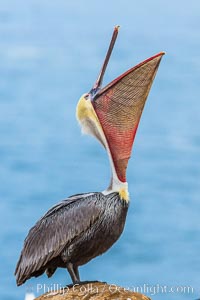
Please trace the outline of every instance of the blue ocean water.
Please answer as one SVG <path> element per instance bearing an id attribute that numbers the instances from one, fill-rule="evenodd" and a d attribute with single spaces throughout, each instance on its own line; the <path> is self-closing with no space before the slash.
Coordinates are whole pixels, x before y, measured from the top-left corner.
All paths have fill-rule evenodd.
<path id="1" fill-rule="evenodd" d="M 0 221 L 0 291 L 1 299 L 8 300 L 24 299 L 25 292 L 32 289 L 37 296 L 44 290 L 37 291 L 37 285 L 65 284 L 71 282 L 66 270 L 58 270 L 54 277 L 48 280 L 45 276 L 33 279 L 23 286 L 17 289 L 13 273 L 26 235 L 31 226 L 53 205 L 68 196 L 79 192 L 100 191 L 107 187 L 110 175 L 107 157 L 104 151 L 94 139 L 82 135 L 75 119 L 75 108 L 80 95 L 91 88 L 100 69 L 114 25 L 121 24 L 121 31 L 105 77 L 105 84 L 135 64 L 158 52 L 163 50 L 167 53 L 162 62 L 143 114 L 128 169 L 128 178 L 131 203 L 125 230 L 120 240 L 104 255 L 83 266 L 80 271 L 83 280 L 98 279 L 130 288 L 146 286 L 146 293 L 154 299 L 194 299 L 200 296 L 199 256 L 200 242 L 200 224 L 199 220 L 200 202 L 200 109 L 199 91 L 200 73 L 200 1 L 176 1 L 172 3 L 155 0 L 135 2 L 126 0 L 122 1 L 70 1 L 8 0 L 1 3 L 0 11 L 0 199 L 1 216 Z M 162 286 L 168 286 L 167 293 L 162 291 Z M 183 287 L 191 287 L 189 291 Z"/>

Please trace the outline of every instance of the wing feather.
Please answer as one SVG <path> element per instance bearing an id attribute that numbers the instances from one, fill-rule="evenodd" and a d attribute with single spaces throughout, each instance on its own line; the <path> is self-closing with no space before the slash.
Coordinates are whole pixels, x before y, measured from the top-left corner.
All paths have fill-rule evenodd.
<path id="1" fill-rule="evenodd" d="M 101 208 L 98 204 L 97 197 L 98 199 L 98 193 L 92 193 L 90 194 L 78 195 L 63 201 L 52 208 L 31 228 L 24 242 L 24 246 L 19 260 L 15 272 L 17 279 L 17 284 L 19 285 L 23 283 L 34 274 L 33 273 L 38 271 L 45 267 L 48 262 L 59 255 L 62 252 L 63 248 L 70 244 L 70 242 L 93 224 L 98 219 L 101 212 Z"/>

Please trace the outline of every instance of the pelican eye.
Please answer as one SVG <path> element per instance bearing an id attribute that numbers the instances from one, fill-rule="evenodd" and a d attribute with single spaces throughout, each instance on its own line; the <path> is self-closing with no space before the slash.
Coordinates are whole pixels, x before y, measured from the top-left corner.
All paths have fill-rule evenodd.
<path id="1" fill-rule="evenodd" d="M 89 94 L 87 94 L 84 96 L 85 100 L 88 100 L 89 98 Z"/>

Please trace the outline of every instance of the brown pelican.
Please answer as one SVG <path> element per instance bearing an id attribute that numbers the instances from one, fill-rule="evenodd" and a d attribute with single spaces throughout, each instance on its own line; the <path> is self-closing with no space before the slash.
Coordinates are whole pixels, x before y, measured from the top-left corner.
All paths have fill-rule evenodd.
<path id="1" fill-rule="evenodd" d="M 129 198 L 128 185 L 126 181 L 126 170 L 136 132 L 145 102 L 162 57 L 164 53 L 162 52 L 146 60 L 124 73 L 105 87 L 101 88 L 103 78 L 118 32 L 118 25 L 114 30 L 104 63 L 97 80 L 90 92 L 83 95 L 79 100 L 76 111 L 77 118 L 81 125 L 83 131 L 96 137 L 107 151 L 111 168 L 112 175 L 109 187 L 102 192 L 79 194 L 70 197 L 51 208 L 30 230 L 24 242 L 24 246 L 15 271 L 17 285 L 21 285 L 28 279 L 34 276 L 36 277 L 46 272 L 48 277 L 52 276 L 58 267 L 67 268 L 73 283 L 80 283 L 78 267 L 86 263 L 95 257 L 105 252 L 117 241 L 123 230 L 129 204 Z"/>

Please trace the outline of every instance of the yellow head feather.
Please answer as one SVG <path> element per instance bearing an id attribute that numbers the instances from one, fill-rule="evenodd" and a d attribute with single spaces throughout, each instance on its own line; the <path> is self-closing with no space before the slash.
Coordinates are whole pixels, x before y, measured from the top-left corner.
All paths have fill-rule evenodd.
<path id="1" fill-rule="evenodd" d="M 99 121 L 95 112 L 92 104 L 90 100 L 86 100 L 86 98 L 85 98 L 87 94 L 84 94 L 79 100 L 76 109 L 76 117 L 79 122 L 83 121 L 83 119 L 90 119 L 96 122 L 100 125 Z"/>
<path id="2" fill-rule="evenodd" d="M 121 188 L 119 191 L 119 193 L 121 200 L 126 200 L 124 201 L 129 202 L 129 193 L 127 188 Z"/>

